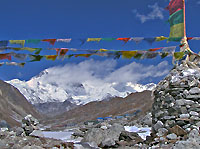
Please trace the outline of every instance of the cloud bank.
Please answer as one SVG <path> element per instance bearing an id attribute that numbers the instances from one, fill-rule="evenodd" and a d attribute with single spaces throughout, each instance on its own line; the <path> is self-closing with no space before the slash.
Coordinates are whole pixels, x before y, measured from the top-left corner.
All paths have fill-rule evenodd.
<path id="1" fill-rule="evenodd" d="M 164 18 L 163 11 L 164 10 L 161 6 L 160 8 L 156 2 L 154 5 L 148 5 L 148 8 L 152 9 L 152 11 L 146 15 L 142 14 L 140 14 L 136 8 L 135 10 L 134 8 L 133 13 L 137 15 L 135 16 L 140 19 L 141 23 L 144 23 L 149 20 L 159 19 L 163 19 Z"/>
<path id="2" fill-rule="evenodd" d="M 117 68 L 117 62 L 116 60 L 112 60 L 98 61 L 91 59 L 92 60 L 87 60 L 79 63 L 77 64 L 67 64 L 63 66 L 52 67 L 52 68 L 47 69 L 48 73 L 44 74 L 40 79 L 42 82 L 54 84 L 58 84 L 64 88 L 70 83 L 83 83 L 89 81 L 99 85 L 100 84 L 117 82 L 118 83 L 125 83 L 129 82 L 138 83 L 138 82 L 148 78 L 154 78 L 164 76 L 169 72 L 168 64 L 167 60 L 162 62 L 157 65 L 145 65 L 134 62 L 131 63 L 127 65 Z"/>

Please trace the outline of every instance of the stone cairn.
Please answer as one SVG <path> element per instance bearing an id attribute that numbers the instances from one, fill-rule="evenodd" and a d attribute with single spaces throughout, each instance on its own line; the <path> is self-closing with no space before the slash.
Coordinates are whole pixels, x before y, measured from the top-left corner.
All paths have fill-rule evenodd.
<path id="1" fill-rule="evenodd" d="M 39 121 L 31 115 L 28 115 L 22 119 L 22 127 L 24 130 L 26 135 L 32 134 L 31 133 L 35 130 L 39 130 L 38 123 L 39 125 Z"/>
<path id="2" fill-rule="evenodd" d="M 177 136 L 183 136 L 189 133 L 193 129 L 199 130 L 200 124 L 200 71 L 197 69 L 192 69 L 188 67 L 182 63 L 183 64 L 177 65 L 173 68 L 168 76 L 158 84 L 153 93 L 154 97 L 154 101 L 152 111 L 152 127 L 153 133 L 160 137 L 164 135 L 174 134 Z"/>

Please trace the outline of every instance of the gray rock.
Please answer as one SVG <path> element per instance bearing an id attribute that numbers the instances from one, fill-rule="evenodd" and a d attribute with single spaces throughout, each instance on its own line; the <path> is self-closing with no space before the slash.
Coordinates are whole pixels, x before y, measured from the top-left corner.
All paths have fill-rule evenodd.
<path id="1" fill-rule="evenodd" d="M 2 140 L 0 140 L 0 148 L 2 148 L 2 149 L 7 147 L 6 144 L 6 142 Z"/>
<path id="2" fill-rule="evenodd" d="M 22 148 L 23 149 L 43 149 L 43 148 L 39 146 L 33 145 L 31 146 L 27 145 Z"/>
<path id="3" fill-rule="evenodd" d="M 159 129 L 164 127 L 163 123 L 160 121 L 159 121 L 153 126 L 155 131 L 157 132 L 158 130 Z"/>
<path id="4" fill-rule="evenodd" d="M 199 98 L 200 100 L 200 95 L 189 95 L 185 97 L 188 99 L 189 99 L 197 101 Z"/>
<path id="5" fill-rule="evenodd" d="M 167 134 L 168 132 L 168 130 L 164 128 L 160 128 L 159 127 L 158 132 L 156 135 L 160 137 L 161 137 Z"/>
<path id="6" fill-rule="evenodd" d="M 188 114 L 182 114 L 178 117 L 183 118 L 189 118 L 191 116 Z"/>
<path id="7" fill-rule="evenodd" d="M 192 129 L 188 136 L 190 138 L 195 138 L 199 137 L 199 133 L 197 129 L 193 129 L 193 131 Z"/>
<path id="8" fill-rule="evenodd" d="M 183 99 L 179 99 L 181 100 L 176 100 L 176 104 L 179 106 L 181 106 L 185 105 L 185 100 Z"/>
<path id="9" fill-rule="evenodd" d="M 198 113 L 194 111 L 190 111 L 189 115 L 190 114 L 192 116 L 199 116 L 199 113 Z"/>
<path id="10" fill-rule="evenodd" d="M 166 138 L 170 140 L 174 140 L 177 139 L 177 135 L 173 133 L 166 136 Z"/>
<path id="11" fill-rule="evenodd" d="M 104 130 L 100 128 L 93 128 L 87 131 L 87 132 L 84 137 L 82 141 L 85 142 L 94 142 L 98 145 L 102 145 L 102 142 L 107 145 L 110 143 L 113 144 L 113 142 L 119 141 L 119 137 L 121 133 L 121 132 L 125 130 L 123 126 L 118 124 L 113 124 L 111 128 Z M 109 140 L 106 139 L 110 138 L 109 139 Z M 109 147 L 108 145 L 107 147 Z"/>
<path id="12" fill-rule="evenodd" d="M 9 124 L 4 120 L 1 120 L 0 123 L 0 128 L 11 128 Z"/>
<path id="13" fill-rule="evenodd" d="M 193 120 L 199 121 L 200 119 L 199 117 L 195 116 L 191 116 L 190 119 Z"/>
<path id="14" fill-rule="evenodd" d="M 168 120 L 175 119 L 177 117 L 173 116 L 164 116 L 163 119 Z"/>
<path id="15" fill-rule="evenodd" d="M 106 138 L 106 139 L 102 141 L 100 147 L 110 147 L 115 145 L 116 144 L 114 140 L 109 138 Z"/>
<path id="16" fill-rule="evenodd" d="M 188 141 L 177 141 L 174 147 L 172 148 L 175 149 L 200 149 L 200 145 L 196 142 L 195 141 L 191 141 L 187 140 Z"/>
<path id="17" fill-rule="evenodd" d="M 196 87 L 192 88 L 189 90 L 190 95 L 191 94 L 199 94 L 200 92 L 200 88 Z"/>
<path id="18" fill-rule="evenodd" d="M 24 131 L 25 130 L 20 127 L 19 127 L 17 128 L 16 129 L 16 136 L 21 136 Z"/>
<path id="19" fill-rule="evenodd" d="M 34 130 L 33 132 L 29 134 L 29 136 L 40 137 L 44 137 L 44 135 L 42 131 L 38 130 Z"/>

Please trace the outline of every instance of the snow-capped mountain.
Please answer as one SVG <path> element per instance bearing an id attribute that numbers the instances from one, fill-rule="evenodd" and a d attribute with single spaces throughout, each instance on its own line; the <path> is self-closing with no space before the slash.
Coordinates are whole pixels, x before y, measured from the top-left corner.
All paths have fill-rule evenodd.
<path id="1" fill-rule="evenodd" d="M 49 74 L 48 69 L 46 69 L 38 75 L 39 76 L 34 77 L 28 81 L 21 81 L 17 79 L 11 80 L 6 82 L 16 87 L 27 99 L 27 100 L 33 104 L 51 102 L 61 102 L 68 101 L 72 103 L 73 104 L 80 105 L 88 103 L 94 101 L 99 101 L 110 98 L 111 97 L 125 97 L 131 93 L 136 92 L 140 92 L 146 90 L 152 90 L 155 86 L 155 84 L 151 83 L 146 85 L 136 84 L 129 82 L 125 83 L 121 83 L 111 82 L 113 83 L 104 82 L 96 80 L 95 81 L 91 80 L 87 80 L 80 83 L 76 82 L 68 82 L 64 83 L 66 81 L 64 80 L 63 79 L 63 83 L 58 83 L 55 79 L 50 80 L 47 78 L 48 72 Z"/>

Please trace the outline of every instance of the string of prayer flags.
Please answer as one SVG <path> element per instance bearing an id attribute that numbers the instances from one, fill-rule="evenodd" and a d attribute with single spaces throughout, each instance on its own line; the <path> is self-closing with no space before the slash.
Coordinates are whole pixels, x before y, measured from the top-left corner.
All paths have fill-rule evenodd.
<path id="1" fill-rule="evenodd" d="M 171 0 L 167 8 L 165 9 L 169 10 L 170 17 L 169 18 L 170 30 L 169 41 L 177 41 L 177 38 L 181 39 L 179 41 L 183 38 L 185 33 L 184 26 L 185 28 L 184 21 L 184 9 L 183 11 L 184 5 L 183 0 Z"/>
<path id="2" fill-rule="evenodd" d="M 58 39 L 44 39 L 41 41 L 48 42 L 52 45 L 54 45 L 57 40 Z"/>
<path id="3" fill-rule="evenodd" d="M 25 44 L 25 40 L 9 40 L 9 43 L 12 44 L 17 44 L 22 46 L 23 48 Z"/>

